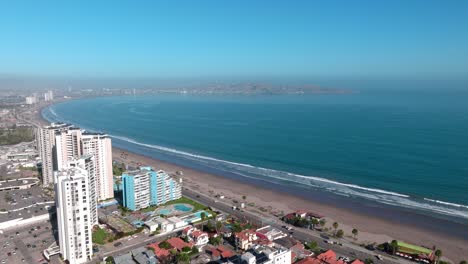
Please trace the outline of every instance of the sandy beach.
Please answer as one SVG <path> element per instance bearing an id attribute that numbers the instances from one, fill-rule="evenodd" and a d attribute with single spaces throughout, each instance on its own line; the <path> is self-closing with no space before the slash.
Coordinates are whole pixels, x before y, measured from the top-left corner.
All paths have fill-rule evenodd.
<path id="1" fill-rule="evenodd" d="M 274 218 L 272 212 L 283 212 L 287 213 L 299 209 L 304 209 L 319 213 L 326 216 L 328 228 L 336 220 L 339 224 L 339 228 L 344 230 L 346 238 L 357 243 L 380 243 L 396 239 L 428 247 L 436 246 L 442 250 L 444 256 L 457 263 L 461 260 L 468 258 L 468 238 L 464 239 L 455 237 L 436 231 L 423 229 L 418 227 L 384 219 L 356 213 L 354 211 L 336 207 L 276 190 L 269 189 L 261 186 L 249 184 L 229 178 L 208 173 L 154 159 L 150 157 L 132 153 L 113 146 L 113 159 L 131 166 L 146 165 L 172 173 L 179 171 L 183 171 L 184 188 L 189 188 L 211 196 L 218 194 L 224 195 L 226 200 L 233 200 L 242 201 L 242 195 L 246 196 L 246 204 L 256 204 L 246 209 L 263 214 L 268 214 L 270 218 Z M 35 123 L 43 124 L 47 123 L 40 114 L 42 107 L 34 115 Z M 359 229 L 358 242 L 349 237 L 353 228 Z M 268 212 L 260 212 L 259 207 L 267 208 Z"/>
<path id="2" fill-rule="evenodd" d="M 172 173 L 179 171 L 183 171 L 184 188 L 189 188 L 214 197 L 217 194 L 221 194 L 230 200 L 242 201 L 242 195 L 246 196 L 246 204 L 255 203 L 254 207 L 248 205 L 248 209 L 261 213 L 257 208 L 262 207 L 278 211 L 289 212 L 299 209 L 304 209 L 320 213 L 326 216 L 328 228 L 336 220 L 347 236 L 351 234 L 352 228 L 357 228 L 359 232 L 357 243 L 380 243 L 396 239 L 402 240 L 427 247 L 431 247 L 435 245 L 443 251 L 445 256 L 457 262 L 468 257 L 468 241 L 452 237 L 429 230 L 422 230 L 411 226 L 407 226 L 364 215 L 357 214 L 351 211 L 329 206 L 285 193 L 279 193 L 278 191 L 251 185 L 219 176 L 176 165 L 133 153 L 114 147 L 113 152 L 114 159 L 131 166 L 146 165 Z M 123 159 L 121 153 L 125 154 Z M 271 218 L 275 217 L 270 213 Z"/>

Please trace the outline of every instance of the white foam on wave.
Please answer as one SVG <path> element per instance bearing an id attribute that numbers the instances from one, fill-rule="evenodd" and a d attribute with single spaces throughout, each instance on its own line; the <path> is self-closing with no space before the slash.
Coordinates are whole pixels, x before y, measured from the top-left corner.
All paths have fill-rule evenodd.
<path id="1" fill-rule="evenodd" d="M 468 209 L 468 206 L 454 203 L 446 202 L 438 200 L 428 199 L 430 198 L 424 198 L 424 200 L 431 202 L 455 207 L 464 208 Z"/>
<path id="2" fill-rule="evenodd" d="M 391 195 L 403 197 L 409 197 L 408 195 L 372 188 L 363 187 L 358 185 L 352 184 L 343 183 L 323 178 L 296 174 L 261 167 L 257 167 L 249 164 L 239 163 L 218 159 L 211 157 L 200 155 L 195 154 L 170 148 L 161 146 L 143 143 L 137 141 L 126 137 L 111 135 L 112 137 L 145 147 L 156 149 L 181 155 L 204 160 L 214 161 L 231 165 L 240 166 L 260 170 L 266 171 L 272 173 L 279 174 L 277 173 L 285 174 L 291 177 L 298 177 L 303 179 L 310 180 L 348 187 L 350 188 Z M 289 179 L 281 178 L 283 180 L 287 180 Z"/>
<path id="3" fill-rule="evenodd" d="M 340 192 L 340 194 L 357 196 L 370 199 L 384 202 L 390 204 L 414 208 L 422 208 L 447 214 L 460 216 L 468 218 L 468 213 L 451 210 L 446 207 L 467 208 L 468 206 L 435 200 L 425 199 L 425 200 L 437 203 L 446 206 L 441 208 L 415 201 L 409 195 L 373 188 L 364 187 L 354 184 L 349 184 L 318 177 L 295 174 L 287 172 L 254 166 L 250 164 L 246 164 L 228 161 L 211 157 L 191 153 L 157 145 L 142 143 L 126 137 L 111 135 L 112 137 L 134 144 L 178 155 L 187 158 L 195 159 L 202 162 L 211 161 L 227 165 L 232 168 L 244 170 L 248 172 L 257 174 L 262 171 L 261 175 L 267 177 L 280 180 L 306 184 L 311 186 L 327 188 L 335 192 Z M 255 178 L 240 173 L 236 173 L 244 177 Z M 319 183 L 328 184 L 328 186 L 324 186 Z M 347 187 L 345 188 L 335 188 L 337 187 Z M 315 184 L 311 184 L 312 180 Z"/>
<path id="4" fill-rule="evenodd" d="M 309 187 L 325 189 L 339 195 L 349 197 L 354 196 L 394 206 L 400 206 L 413 209 L 425 210 L 451 216 L 455 216 L 468 219 L 468 206 L 459 204 L 424 198 L 424 202 L 413 199 L 408 195 L 374 188 L 370 188 L 352 184 L 344 183 L 319 177 L 302 175 L 260 167 L 254 166 L 250 164 L 239 163 L 215 158 L 196 154 L 162 146 L 139 142 L 131 138 L 109 134 L 113 138 L 144 147 L 161 151 L 167 154 L 175 155 L 196 161 L 213 168 L 220 169 L 229 169 L 228 171 L 240 176 L 253 179 L 259 179 L 258 176 L 262 176 L 261 180 L 273 183 L 279 183 L 274 180 L 303 184 Z M 54 117 L 55 121 L 60 121 L 65 122 L 50 106 L 48 110 Z M 81 127 L 91 131 L 95 130 L 81 126 Z M 253 176 L 249 175 L 245 173 L 255 174 Z M 224 168 L 219 167 L 221 163 Z"/>

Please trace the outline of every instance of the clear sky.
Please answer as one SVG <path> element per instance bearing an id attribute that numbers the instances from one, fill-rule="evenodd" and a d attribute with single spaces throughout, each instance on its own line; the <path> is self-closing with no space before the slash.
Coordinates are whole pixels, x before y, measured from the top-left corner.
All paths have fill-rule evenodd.
<path id="1" fill-rule="evenodd" d="M 262 77 L 297 78 L 468 78 L 468 1 L 431 0 L 355 1 L 346 0 L 302 1 L 220 1 L 27 1 L 0 1 L 0 75 L 31 75 L 35 76 L 88 78 L 93 77 L 164 78 L 199 77 L 210 78 L 235 77 L 250 78 Z"/>

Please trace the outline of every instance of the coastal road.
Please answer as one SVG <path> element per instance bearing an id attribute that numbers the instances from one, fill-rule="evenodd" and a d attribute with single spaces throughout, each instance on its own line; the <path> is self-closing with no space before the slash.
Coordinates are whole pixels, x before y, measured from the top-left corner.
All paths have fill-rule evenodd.
<path id="1" fill-rule="evenodd" d="M 317 242 L 320 248 L 331 249 L 336 252 L 338 256 L 345 256 L 351 259 L 357 258 L 363 261 L 368 258 L 373 260 L 376 263 L 388 263 L 409 264 L 414 263 L 407 260 L 390 256 L 368 250 L 357 245 L 352 244 L 342 240 L 342 246 L 336 245 L 331 245 L 324 242 L 324 239 L 321 234 L 315 231 L 301 228 L 294 227 L 292 236 L 297 239 L 303 242 L 313 240 Z M 290 232 L 281 227 L 287 224 L 274 217 L 264 217 L 258 214 L 250 212 L 246 210 L 241 211 L 232 209 L 233 204 L 229 204 L 227 201 L 223 201 L 185 188 L 183 190 L 183 195 L 218 210 L 226 212 L 239 218 L 240 219 L 245 219 L 261 225 L 270 225 L 285 232 Z M 376 257 L 377 254 L 381 254 L 385 259 L 379 261 Z"/>

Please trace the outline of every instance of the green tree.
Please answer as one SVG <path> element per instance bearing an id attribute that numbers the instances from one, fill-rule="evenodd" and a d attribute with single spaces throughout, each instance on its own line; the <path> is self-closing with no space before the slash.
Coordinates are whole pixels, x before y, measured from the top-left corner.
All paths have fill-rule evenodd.
<path id="1" fill-rule="evenodd" d="M 166 241 L 163 241 L 159 243 L 159 247 L 165 249 L 170 249 L 171 247 L 170 243 Z"/>
<path id="2" fill-rule="evenodd" d="M 246 195 L 243 195 L 242 198 L 244 200 L 246 200 L 247 196 L 246 198 Z"/>
<path id="3" fill-rule="evenodd" d="M 442 256 L 442 250 L 438 249 L 437 249 L 434 254 L 435 254 L 436 258 L 437 256 L 436 262 L 440 262 L 439 261 Z"/>
<path id="4" fill-rule="evenodd" d="M 341 229 L 336 232 L 336 237 L 339 238 L 340 241 L 342 237 L 343 239 L 344 234 L 344 231 Z"/>
<path id="5" fill-rule="evenodd" d="M 185 252 L 190 252 L 192 249 L 188 246 L 186 246 L 182 248 L 182 251 Z"/>
<path id="6" fill-rule="evenodd" d="M 321 227 L 324 227 L 326 224 L 326 220 L 324 219 L 320 219 L 319 223 Z"/>
<path id="7" fill-rule="evenodd" d="M 201 218 L 202 224 L 201 222 L 202 226 L 202 231 L 204 228 L 204 221 L 205 221 L 207 216 L 205 212 L 202 212 L 200 216 Z"/>
<path id="8" fill-rule="evenodd" d="M 207 229 L 210 231 L 212 231 L 216 228 L 215 227 L 212 222 L 213 221 L 208 221 L 207 225 Z"/>
<path id="9" fill-rule="evenodd" d="M 114 264 L 115 262 L 114 263 L 114 258 L 112 256 L 108 256 L 107 258 L 106 256 L 105 263 L 108 264 Z"/>
<path id="10" fill-rule="evenodd" d="M 352 229 L 352 233 L 354 237 L 355 240 L 359 232 L 358 229 L 354 228 Z"/>
<path id="11" fill-rule="evenodd" d="M 319 220 L 315 218 L 312 218 L 311 223 L 314 230 L 315 228 L 319 223 Z"/>
<path id="12" fill-rule="evenodd" d="M 368 258 L 366 258 L 364 262 L 366 264 L 373 264 L 374 262 L 372 259 Z"/>
<path id="13" fill-rule="evenodd" d="M 190 260 L 190 256 L 186 253 L 180 253 L 176 255 L 176 257 L 177 263 L 188 263 Z"/>
<path id="14" fill-rule="evenodd" d="M 335 237 L 336 235 L 337 229 L 339 226 L 340 225 L 336 222 L 335 221 L 332 225 L 335 231 L 334 230 Z"/>
<path id="15" fill-rule="evenodd" d="M 192 249 L 192 254 L 196 254 L 199 253 L 199 249 L 195 246 L 193 246 Z"/>
<path id="16" fill-rule="evenodd" d="M 221 244 L 222 240 L 221 237 L 217 236 L 219 237 L 210 237 L 209 239 L 209 243 L 216 246 Z"/>
<path id="17" fill-rule="evenodd" d="M 458 263 L 460 264 L 467 264 L 467 261 L 463 260 Z"/>
<path id="18" fill-rule="evenodd" d="M 316 241 L 311 241 L 305 244 L 305 246 L 306 248 L 312 250 L 316 249 L 318 245 Z"/>
<path id="19" fill-rule="evenodd" d="M 216 231 L 217 232 L 221 229 L 223 225 L 222 222 L 218 221 L 215 223 Z"/>

